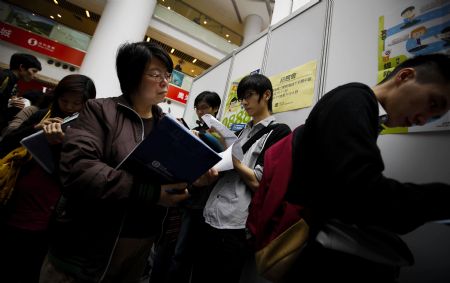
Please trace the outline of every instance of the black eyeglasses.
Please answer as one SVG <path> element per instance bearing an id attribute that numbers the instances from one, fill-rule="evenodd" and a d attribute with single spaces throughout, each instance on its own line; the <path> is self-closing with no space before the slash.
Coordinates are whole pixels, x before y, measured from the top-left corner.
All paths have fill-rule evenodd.
<path id="1" fill-rule="evenodd" d="M 172 74 L 167 72 L 165 73 L 160 73 L 154 72 L 156 73 L 145 73 L 154 81 L 160 83 L 164 81 L 165 79 L 168 83 L 171 80 Z"/>

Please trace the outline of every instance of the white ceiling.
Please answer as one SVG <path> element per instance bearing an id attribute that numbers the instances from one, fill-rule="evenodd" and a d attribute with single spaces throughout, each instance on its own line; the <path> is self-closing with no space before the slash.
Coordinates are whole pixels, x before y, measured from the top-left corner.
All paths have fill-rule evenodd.
<path id="1" fill-rule="evenodd" d="M 233 0 L 183 0 L 184 2 L 227 27 L 236 32 L 242 35 L 243 29 L 243 23 L 240 23 L 233 5 Z M 242 21 L 245 21 L 245 17 L 251 14 L 255 14 L 262 17 L 264 25 L 263 30 L 270 24 L 270 17 L 267 9 L 266 0 L 234 0 L 235 2 Z M 105 4 L 107 0 L 68 0 L 69 2 L 94 12 L 98 14 L 102 13 Z M 270 2 L 272 7 L 273 10 L 273 2 Z M 175 0 L 165 0 L 169 2 Z"/>
<path id="2" fill-rule="evenodd" d="M 273 1 L 267 0 L 234 0 L 241 18 L 242 22 L 240 22 L 233 4 L 233 0 L 181 0 L 209 17 L 210 17 L 238 34 L 243 35 L 245 17 L 251 14 L 258 14 L 263 20 L 263 25 L 262 30 L 266 29 L 270 23 L 270 18 L 267 6 L 266 1 L 270 3 L 272 11 L 273 9 Z M 198 49 L 194 46 L 190 46 L 179 40 L 170 36 L 160 32 L 151 27 L 148 28 L 147 35 L 185 53 L 201 60 L 213 66 L 219 60 Z M 108 0 L 66 0 L 72 3 L 83 8 L 94 12 L 101 15 L 105 5 Z M 174 1 L 181 1 L 179 0 L 164 0 L 169 4 Z M 133 1 L 131 0 L 118 0 L 121 1 Z"/>
<path id="3" fill-rule="evenodd" d="M 238 17 L 234 8 L 232 0 L 185 0 L 183 1 L 205 14 L 213 18 L 220 23 L 234 31 L 242 35 L 244 24 L 239 22 Z M 236 5 L 242 21 L 245 21 L 245 17 L 251 14 L 259 15 L 263 20 L 264 25 L 263 29 L 265 29 L 270 23 L 269 13 L 268 13 L 265 0 L 235 0 Z"/>

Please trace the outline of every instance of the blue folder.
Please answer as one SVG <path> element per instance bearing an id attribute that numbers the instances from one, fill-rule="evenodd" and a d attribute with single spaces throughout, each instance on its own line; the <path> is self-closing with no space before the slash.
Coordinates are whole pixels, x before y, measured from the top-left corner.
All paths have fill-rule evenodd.
<path id="1" fill-rule="evenodd" d="M 221 157 L 203 141 L 189 131 L 186 127 L 182 125 L 174 118 L 169 115 L 165 115 L 154 127 L 148 136 L 139 144 L 118 167 L 119 168 L 141 175 L 142 178 L 158 178 L 161 184 L 183 182 L 192 183 L 205 173 L 218 162 L 221 160 Z"/>

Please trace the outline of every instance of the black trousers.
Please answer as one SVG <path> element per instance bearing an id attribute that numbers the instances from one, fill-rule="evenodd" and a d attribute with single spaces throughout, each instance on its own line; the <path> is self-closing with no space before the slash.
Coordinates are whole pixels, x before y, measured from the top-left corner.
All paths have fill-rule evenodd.
<path id="1" fill-rule="evenodd" d="M 290 270 L 283 283 L 298 282 L 306 283 L 315 282 L 335 282 L 358 283 L 391 283 L 398 282 L 399 268 L 372 262 L 356 256 L 325 248 L 316 242 L 308 244 L 303 251 L 299 258 Z"/>
<path id="2" fill-rule="evenodd" d="M 238 283 L 241 277 L 242 271 L 249 254 L 249 249 L 245 229 L 216 229 L 205 223 L 206 225 L 202 239 L 201 257 L 196 265 L 194 265 L 191 283 L 215 282 L 216 283 Z"/>
<path id="3" fill-rule="evenodd" d="M 16 282 L 37 283 L 39 279 L 40 270 L 45 257 L 48 251 L 48 235 L 47 231 L 31 231 L 19 229 L 1 224 L 0 231 L 0 282 L 5 282 L 12 283 Z"/>

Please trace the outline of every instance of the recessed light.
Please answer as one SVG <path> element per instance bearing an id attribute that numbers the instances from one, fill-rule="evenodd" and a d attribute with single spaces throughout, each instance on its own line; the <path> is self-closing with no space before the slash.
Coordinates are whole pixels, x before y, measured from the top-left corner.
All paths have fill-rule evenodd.
<path id="1" fill-rule="evenodd" d="M 171 53 L 173 54 L 175 50 L 173 47 L 170 52 Z"/>
<path id="2" fill-rule="evenodd" d="M 85 10 L 86 15 L 89 19 L 90 17 L 90 12 L 87 10 Z"/>
<path id="3" fill-rule="evenodd" d="M 56 15 L 60 18 L 63 17 L 59 14 Z"/>
<path id="4" fill-rule="evenodd" d="M 49 18 L 54 19 L 54 16 L 52 15 L 49 16 L 51 17 Z"/>
<path id="5" fill-rule="evenodd" d="M 195 59 L 191 62 L 194 63 L 198 60 L 195 58 L 193 58 Z"/>
<path id="6" fill-rule="evenodd" d="M 227 39 L 229 36 L 229 34 L 226 34 Z"/>
<path id="7" fill-rule="evenodd" d="M 53 0 L 53 1 L 57 6 L 59 4 L 57 0 Z"/>

